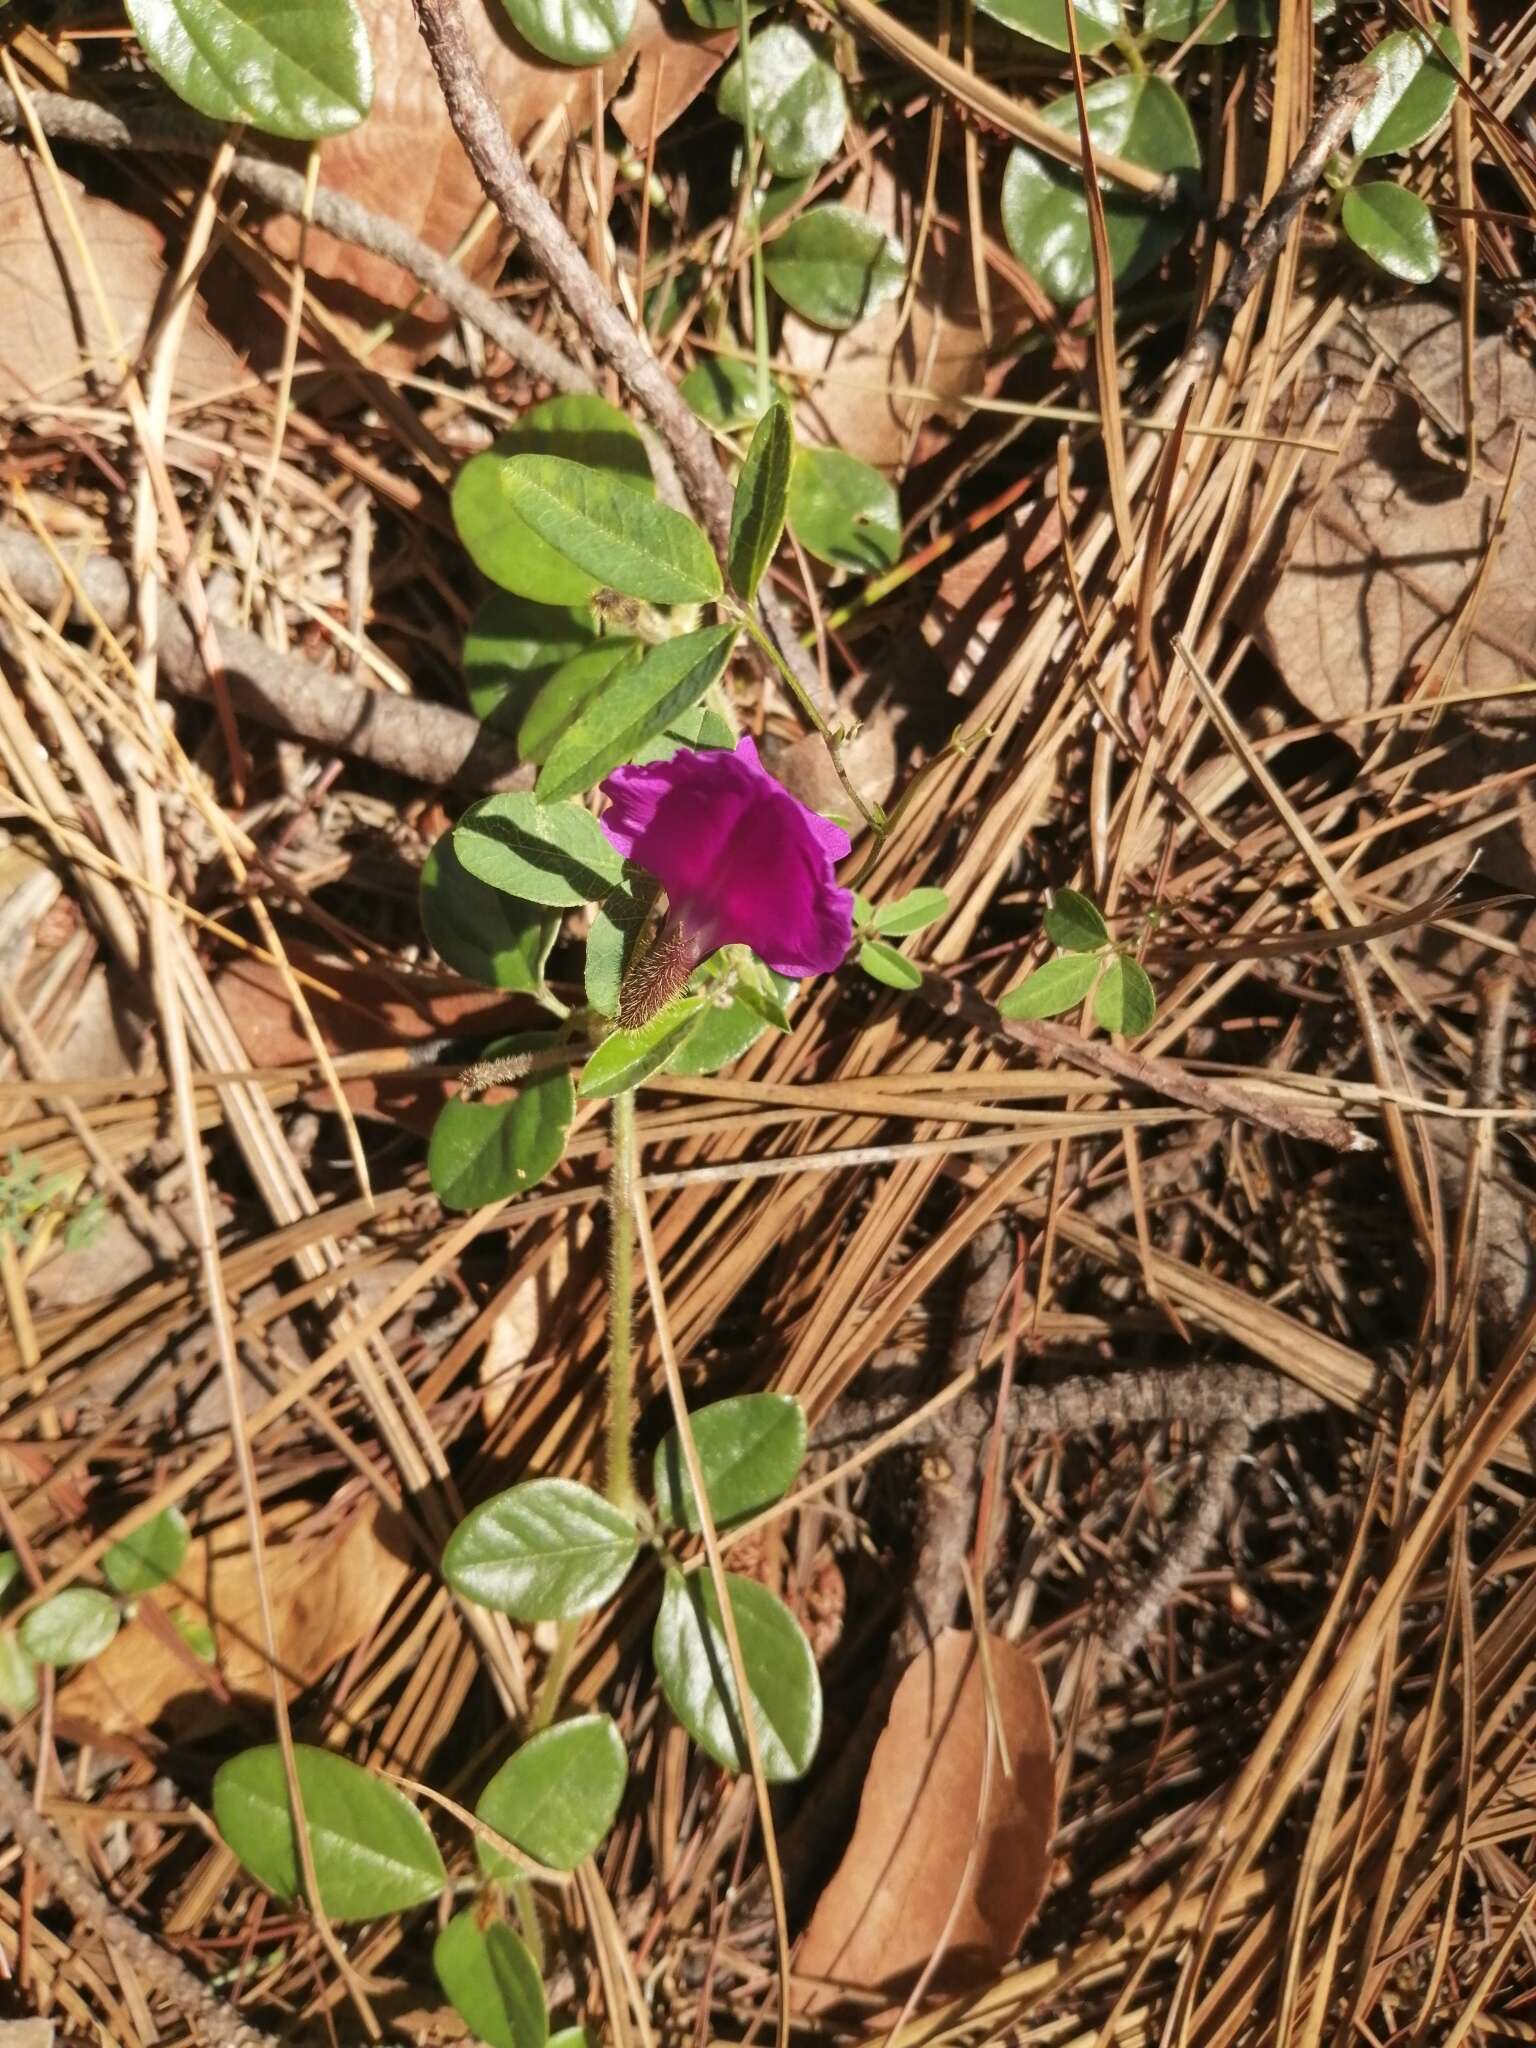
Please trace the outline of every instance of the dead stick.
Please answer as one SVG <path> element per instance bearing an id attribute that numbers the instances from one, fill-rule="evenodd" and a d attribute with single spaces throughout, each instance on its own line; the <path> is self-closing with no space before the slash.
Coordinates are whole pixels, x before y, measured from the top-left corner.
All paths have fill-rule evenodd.
<path id="1" fill-rule="evenodd" d="M 25 1855 L 31 1858 L 78 1923 L 89 1928 L 106 1947 L 130 1964 L 152 1990 L 177 2011 L 185 2023 L 216 2048 L 279 2048 L 274 2037 L 251 2025 L 218 1998 L 175 1956 L 157 1943 L 115 1906 L 32 1804 L 23 1785 L 4 1756 L 0 1754 L 0 1836 L 12 1832 Z"/>
<path id="2" fill-rule="evenodd" d="M 915 992 L 935 1010 L 952 1016 L 995 1039 L 1027 1047 L 1049 1063 L 1063 1060 L 1086 1071 L 1110 1076 L 1198 1110 L 1239 1117 L 1277 1132 L 1339 1151 L 1372 1151 L 1375 1141 L 1343 1118 L 1322 1114 L 1268 1095 L 1253 1086 L 1190 1073 L 1175 1061 L 1080 1037 L 1074 1032 L 1052 1022 L 1009 1019 L 981 995 L 960 982 L 930 971 Z"/>
<path id="3" fill-rule="evenodd" d="M 453 128 L 505 224 L 520 237 L 525 254 L 547 278 L 582 329 L 650 419 L 669 450 L 687 494 L 722 560 L 727 554 L 733 495 L 704 424 L 684 401 L 643 338 L 603 286 L 553 207 L 539 190 L 506 129 L 468 41 L 459 0 L 414 0 L 417 20 L 441 88 Z M 780 602 L 765 585 L 760 592 L 762 616 L 779 654 L 823 717 L 835 722 L 838 712 Z"/>
<path id="4" fill-rule="evenodd" d="M 231 700 L 239 712 L 279 731 L 369 761 L 383 769 L 434 786 L 483 791 L 532 787 L 534 770 L 519 762 L 512 742 L 451 707 L 364 686 L 291 655 L 280 654 L 256 636 L 220 621 L 219 638 Z M 47 613 L 74 596 L 48 550 L 31 535 L 0 529 L 0 569 L 27 604 Z M 165 682 L 179 696 L 210 702 L 211 685 L 195 639 L 180 611 L 168 606 L 162 615 L 160 657 Z M 95 554 L 72 566 L 79 584 L 102 621 L 114 632 L 127 625 L 131 611 L 128 577 L 120 562 Z M 80 624 L 91 624 L 75 599 Z"/>

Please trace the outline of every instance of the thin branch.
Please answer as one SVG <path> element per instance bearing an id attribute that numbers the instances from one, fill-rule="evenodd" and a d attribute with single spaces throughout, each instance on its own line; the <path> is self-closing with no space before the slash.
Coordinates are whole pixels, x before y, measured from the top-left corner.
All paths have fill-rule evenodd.
<path id="1" fill-rule="evenodd" d="M 722 560 L 727 553 L 733 495 L 706 427 L 680 395 L 645 340 L 610 297 L 553 207 L 540 191 L 506 129 L 468 40 L 459 0 L 414 0 L 417 20 L 443 94 L 452 126 L 505 225 L 520 237 L 526 256 L 547 278 L 596 349 L 609 362 L 666 444 L 687 493 Z M 837 717 L 815 665 L 778 600 L 765 585 L 759 594 L 762 613 L 778 651 L 823 717 Z"/>
<path id="2" fill-rule="evenodd" d="M 307 210 L 314 224 L 332 236 L 391 261 L 441 298 L 455 313 L 482 332 L 533 377 L 563 392 L 586 392 L 594 388 L 587 374 L 492 296 L 472 283 L 456 265 L 390 219 L 320 186 Z M 53 138 L 105 150 L 131 149 L 212 156 L 226 137 L 227 130 L 188 111 L 151 103 L 112 110 L 82 98 L 39 91 L 29 95 L 29 105 L 43 131 Z M 229 160 L 228 177 L 270 207 L 298 218 L 307 207 L 304 174 L 244 149 Z M 14 94 L 0 83 L 0 130 L 18 127 L 22 116 Z"/>
<path id="3" fill-rule="evenodd" d="M 454 708 L 363 686 L 334 672 L 272 649 L 256 636 L 220 620 L 219 643 L 231 702 L 241 714 L 279 731 L 370 762 L 383 769 L 433 786 L 482 791 L 532 787 L 534 770 L 519 762 L 512 742 Z M 0 571 L 26 603 L 43 614 L 71 601 L 79 624 L 95 623 L 46 547 L 30 535 L 0 529 Z M 166 606 L 161 621 L 158 653 L 162 679 L 178 696 L 212 702 L 212 685 L 194 634 L 178 609 Z M 123 566 L 111 557 L 94 555 L 70 566 L 89 606 L 114 633 L 129 623 L 132 612 L 129 578 Z"/>
<path id="4" fill-rule="evenodd" d="M 146 1984 L 214 2048 L 279 2048 L 274 2037 L 251 2025 L 218 1998 L 174 1955 L 164 1949 L 114 1905 L 41 1815 L 35 1811 L 23 1785 L 4 1756 L 0 1754 L 0 1839 L 10 1832 L 78 1923 L 90 1929 L 103 1944 L 130 1964 Z"/>

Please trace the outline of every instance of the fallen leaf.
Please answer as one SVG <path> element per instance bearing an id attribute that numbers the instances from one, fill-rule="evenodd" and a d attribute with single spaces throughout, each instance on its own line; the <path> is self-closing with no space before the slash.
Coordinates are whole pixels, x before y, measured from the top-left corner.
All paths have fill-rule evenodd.
<path id="1" fill-rule="evenodd" d="M 562 1218 L 545 1242 L 544 1256 L 529 1253 L 522 1263 L 531 1270 L 521 1271 L 496 1308 L 477 1375 L 483 1388 L 482 1411 L 488 1429 L 518 1399 L 522 1366 L 550 1354 L 553 1321 L 563 1304 L 574 1258 L 579 1260 L 596 1233 L 592 1217 L 580 1212 L 570 1219 Z M 578 1279 L 583 1285 L 587 1276 L 584 1264 L 578 1267 Z"/>
<path id="2" fill-rule="evenodd" d="M 162 1720 L 181 1738 L 227 1720 L 229 1699 L 269 1701 L 274 1693 L 265 1651 L 257 1581 L 243 1521 L 236 1519 L 209 1537 L 195 1539 L 176 1578 L 140 1600 L 138 1613 L 103 1654 L 69 1680 L 59 1695 L 60 1724 L 89 1730 L 89 1738 L 135 1735 Z M 291 1698 L 371 1635 L 394 1603 L 409 1572 L 406 1536 L 382 1505 L 372 1498 L 341 1530 L 266 1544 L 265 1565 L 275 1625 L 277 1660 Z M 281 1534 L 313 1513 L 303 1503 L 292 1503 L 269 1518 L 269 1536 Z M 177 1619 L 189 1633 L 211 1629 L 215 1651 L 210 1665 L 201 1667 L 195 1650 L 177 1628 Z"/>
<path id="3" fill-rule="evenodd" d="M 937 591 L 920 625 L 924 640 L 938 653 L 950 695 L 967 695 L 1006 621 L 1023 619 L 1030 595 L 1031 580 L 1060 549 L 1060 518 L 1055 502 L 1035 499 L 1012 510 L 998 529 L 942 570 Z M 1074 503 L 1084 501 L 1086 490 L 1073 492 Z"/>
<path id="4" fill-rule="evenodd" d="M 663 135 L 702 92 L 735 45 L 735 30 L 707 35 L 693 30 L 678 6 L 674 12 L 659 9 L 653 0 L 641 0 L 634 39 L 639 53 L 626 88 L 613 102 L 609 111 L 633 148 L 644 152 L 652 134 Z"/>
<path id="5" fill-rule="evenodd" d="M 903 293 L 842 334 L 835 334 L 786 311 L 781 331 L 780 356 L 797 374 L 796 422 L 802 438 L 837 447 L 874 466 L 890 470 L 904 459 L 915 428 L 931 415 L 983 390 L 988 351 L 976 311 L 969 258 L 963 238 L 933 229 L 924 245 L 919 285 L 908 321 L 902 322 Z M 914 229 L 900 202 L 900 186 L 883 164 L 864 180 L 847 202 L 897 236 L 910 255 Z M 1011 299 L 995 308 L 995 339 L 1005 342 L 1020 310 Z"/>
<path id="6" fill-rule="evenodd" d="M 328 996 L 306 987 L 307 1000 L 326 1044 L 333 1053 L 407 1047 L 441 1034 L 494 1036 L 527 1024 L 537 1012 L 528 998 L 477 988 L 451 975 L 392 972 L 335 961 L 291 941 L 286 948 L 292 965 L 335 993 Z M 314 1053 L 276 967 L 254 958 L 236 961 L 216 975 L 215 988 L 251 1064 L 258 1068 L 312 1061 Z M 345 1083 L 342 1091 L 355 1114 L 380 1116 L 426 1133 L 452 1088 L 445 1080 L 417 1078 L 409 1069 Z M 331 1105 L 332 1095 L 323 1081 L 304 1095 L 307 1103 L 321 1110 Z"/>
<path id="7" fill-rule="evenodd" d="M 1499 336 L 1488 337 L 1475 352 L 1480 444 L 1478 479 L 1470 483 L 1437 437 L 1437 421 L 1459 431 L 1461 409 L 1458 317 L 1452 306 L 1410 297 L 1357 316 L 1359 327 L 1342 327 L 1318 353 L 1316 376 L 1301 387 L 1298 417 L 1309 418 L 1326 379 L 1337 387 L 1326 420 L 1341 425 L 1379 347 L 1389 359 L 1346 454 L 1314 509 L 1309 488 L 1326 457 L 1309 457 L 1280 546 L 1294 550 L 1260 622 L 1261 641 L 1293 696 L 1319 719 L 1345 716 L 1399 699 L 1437 656 L 1473 585 L 1492 533 L 1519 422 L 1536 416 L 1536 368 Z M 1536 472 L 1527 454 L 1512 495 L 1508 525 L 1463 654 L 1444 686 L 1459 692 L 1496 690 L 1527 679 L 1536 631 L 1536 587 L 1529 569 L 1536 542 Z M 1505 720 L 1536 716 L 1529 697 L 1491 707 Z M 1362 748 L 1372 736 L 1358 727 L 1342 736 Z"/>
<path id="8" fill-rule="evenodd" d="M 138 357 L 168 279 L 161 236 L 146 220 L 90 193 L 75 179 L 60 174 L 63 200 L 37 158 L 14 145 L 0 146 L 0 404 L 24 400 L 54 405 L 73 402 L 94 383 L 109 392 L 122 381 L 112 343 L 80 252 L 83 242 L 99 277 L 110 317 L 129 356 Z M 192 398 L 237 384 L 243 374 L 240 359 L 193 305 L 178 354 L 175 385 L 178 396 Z"/>
<path id="9" fill-rule="evenodd" d="M 485 199 L 477 174 L 453 132 L 410 0 L 360 0 L 374 56 L 377 87 L 370 117 L 353 131 L 326 142 L 320 167 L 323 186 L 389 218 L 446 256 L 477 219 Z M 447 327 L 447 310 L 435 296 L 419 297 L 414 279 L 383 258 L 311 229 L 305 241 L 305 264 L 318 296 L 348 338 L 358 341 L 390 315 L 414 307 L 389 344 L 371 351 L 369 361 L 384 370 L 411 366 L 434 353 Z M 520 39 L 501 0 L 477 0 L 463 11 L 471 47 L 507 130 L 519 147 L 531 147 L 551 120 L 557 143 L 589 126 L 593 106 L 592 71 L 549 62 Z M 643 0 L 627 45 L 601 67 L 605 101 L 654 43 L 674 43 L 653 0 Z M 510 243 L 498 223 L 484 232 L 461 262 L 470 278 L 486 284 L 498 274 Z M 287 262 L 299 254 L 300 224 L 286 216 L 269 219 L 262 231 L 267 247 Z M 704 72 L 687 97 L 691 99 L 710 75 Z"/>
<path id="10" fill-rule="evenodd" d="M 930 1982 L 948 1994 L 991 1979 L 1012 1960 L 1045 1892 L 1056 1813 L 1050 1712 L 1038 1666 L 1028 1651 L 996 1635 L 987 1639 L 1005 1759 L 994 1752 L 985 1811 L 981 1799 L 990 1718 L 977 1642 L 968 1630 L 948 1630 L 904 1674 L 871 1761 L 852 1842 L 821 1897 L 796 1957 L 797 1973 L 898 2001 L 907 1994 L 943 1943 L 943 1959 Z M 837 2000 L 831 1992 L 810 1992 L 804 2009 L 820 2011 Z"/>

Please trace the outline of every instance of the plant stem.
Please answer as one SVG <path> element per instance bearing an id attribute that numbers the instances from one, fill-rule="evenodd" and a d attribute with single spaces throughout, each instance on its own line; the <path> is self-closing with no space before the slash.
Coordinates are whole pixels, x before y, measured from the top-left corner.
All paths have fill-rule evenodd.
<path id="1" fill-rule="evenodd" d="M 635 1176 L 635 1098 L 632 1090 L 625 1090 L 613 1097 L 610 1118 L 613 1158 L 608 1181 L 608 1202 L 610 1231 L 609 1370 L 605 1483 L 607 1498 L 617 1507 L 630 1512 L 636 1505 L 631 1449 L 633 1429 L 633 1368 L 632 1329 L 634 1278 L 633 1192 Z"/>
<path id="2" fill-rule="evenodd" d="M 753 641 L 771 661 L 807 719 L 826 743 L 838 778 L 853 807 L 879 840 L 883 838 L 888 826 L 884 815 L 870 806 L 851 783 L 842 760 L 844 735 L 829 725 L 783 660 L 766 633 L 749 611 L 742 609 L 736 614 Z"/>
<path id="3" fill-rule="evenodd" d="M 739 42 L 739 61 L 741 69 L 744 141 L 743 162 L 750 214 L 754 354 L 758 405 L 763 412 L 767 410 L 770 392 L 765 279 L 763 263 L 758 184 L 760 167 L 755 128 L 750 65 L 750 0 L 738 0 Z"/>

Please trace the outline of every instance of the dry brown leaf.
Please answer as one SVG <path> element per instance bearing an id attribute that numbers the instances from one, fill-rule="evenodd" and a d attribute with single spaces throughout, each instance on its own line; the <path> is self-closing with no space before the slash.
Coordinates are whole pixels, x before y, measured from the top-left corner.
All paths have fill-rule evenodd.
<path id="1" fill-rule="evenodd" d="M 547 1252 L 513 1283 L 494 1316 L 477 1375 L 483 1388 L 482 1411 L 488 1428 L 517 1400 L 523 1366 L 548 1354 L 552 1322 L 571 1276 L 573 1259 L 580 1261 L 596 1232 L 592 1218 L 583 1212 L 561 1226 L 547 1241 Z"/>
<path id="2" fill-rule="evenodd" d="M 322 185 L 397 222 L 439 252 L 449 255 L 480 213 L 484 197 L 477 175 L 452 131 L 410 0 L 361 0 L 374 56 L 377 89 L 370 117 L 355 130 L 325 144 L 321 168 Z M 556 139 L 589 126 L 593 103 L 591 71 L 546 61 L 518 37 L 500 0 L 478 0 L 464 12 L 471 45 L 508 131 L 520 146 L 530 145 L 550 116 L 561 117 Z M 305 245 L 307 271 L 324 282 L 317 293 L 344 333 L 358 338 L 417 298 L 416 283 L 389 261 L 312 230 Z M 380 368 L 407 367 L 435 352 L 448 320 L 442 302 L 430 295 L 396 331 L 394 341 L 369 357 Z M 641 0 L 634 31 L 625 47 L 601 68 L 605 101 L 656 42 L 674 46 L 653 0 Z M 500 227 L 487 230 L 462 261 L 467 274 L 483 284 L 496 276 L 507 250 Z M 286 261 L 299 252 L 299 226 L 289 218 L 275 218 L 262 230 L 268 246 Z M 675 109 L 679 113 L 710 75 L 705 71 Z"/>
<path id="3" fill-rule="evenodd" d="M 138 1613 L 102 1655 L 68 1681 L 59 1698 L 60 1724 L 87 1730 L 90 1737 L 134 1736 L 162 1719 L 181 1737 L 227 1719 L 227 1699 L 270 1701 L 273 1684 L 264 1651 L 257 1582 L 242 1520 L 235 1520 L 207 1538 L 195 1539 L 177 1579 L 140 1599 Z M 266 1570 L 274 1614 L 278 1659 L 290 1697 L 316 1681 L 325 1670 L 369 1637 L 394 1602 L 408 1574 L 407 1539 L 381 1504 L 372 1499 L 339 1532 L 267 1543 Z M 192 1649 L 181 1644 L 172 1616 L 210 1628 L 217 1648 L 212 1668 L 219 1684 L 209 1684 Z M 295 1502 L 269 1515 L 268 1537 L 281 1535 L 313 1511 Z"/>
<path id="4" fill-rule="evenodd" d="M 724 62 L 736 42 L 735 30 L 708 35 L 693 31 L 682 12 L 665 13 L 650 0 L 641 0 L 634 39 L 640 51 L 628 84 L 611 108 L 613 117 L 633 148 L 644 151 L 652 134 L 663 135 L 700 94 Z"/>
<path id="5" fill-rule="evenodd" d="M 789 312 L 784 316 L 780 355 L 799 374 L 796 419 L 802 438 L 831 444 L 877 467 L 890 469 L 903 459 L 914 427 L 958 398 L 983 392 L 988 352 L 977 317 L 968 256 L 962 238 L 933 231 L 928 235 L 912 315 L 903 328 L 900 298 L 883 306 L 846 333 L 836 335 Z M 915 230 L 893 174 L 882 165 L 857 186 L 846 202 L 896 235 L 910 254 Z M 1008 312 L 1000 330 L 1005 334 L 1015 312 Z"/>
<path id="6" fill-rule="evenodd" d="M 988 1637 L 988 1648 L 1008 1773 L 994 1752 L 986 1811 L 980 1803 L 989 1718 L 978 1645 L 970 1631 L 948 1630 L 903 1675 L 872 1759 L 851 1844 L 817 1906 L 795 1962 L 798 1973 L 900 2000 L 944 1943 L 944 1957 L 931 1982 L 945 1992 L 990 1980 L 1012 1959 L 1045 1891 L 1056 1814 L 1050 1712 L 1038 1666 L 1028 1651 L 998 1636 Z M 831 1994 L 811 1994 L 809 2006 L 832 2002 Z"/>
<path id="7" fill-rule="evenodd" d="M 141 351 L 167 280 L 162 237 L 147 221 L 89 193 L 75 179 L 60 176 L 67 202 L 60 199 L 44 166 L 16 145 L 0 146 L 0 404 L 27 400 L 59 405 L 79 398 L 93 374 L 98 389 L 110 391 L 121 381 L 117 361 L 79 250 L 82 238 L 99 275 L 109 314 L 131 358 Z M 175 387 L 180 396 L 192 398 L 236 385 L 243 374 L 240 360 L 193 306 L 178 355 Z"/>
<path id="8" fill-rule="evenodd" d="M 1327 418 L 1341 424 L 1379 347 L 1389 360 L 1346 455 L 1308 523 L 1303 490 L 1282 544 L 1296 549 L 1262 618 L 1261 641 L 1295 698 L 1318 718 L 1338 718 L 1399 699 L 1436 658 L 1473 585 L 1494 525 L 1518 422 L 1536 419 L 1536 370 L 1499 336 L 1478 347 L 1479 478 L 1468 487 L 1453 454 L 1437 442 L 1437 421 L 1459 430 L 1461 406 L 1458 317 L 1454 306 L 1409 298 L 1361 316 L 1368 335 L 1343 327 L 1318 354 L 1317 374 L 1337 385 Z M 1536 545 L 1536 472 L 1528 450 L 1512 498 L 1508 526 L 1460 664 L 1445 681 L 1450 690 L 1487 691 L 1528 679 L 1536 628 L 1536 584 L 1530 569 Z M 1502 717 L 1532 716 L 1530 698 L 1497 706 Z M 1321 386 L 1302 386 L 1300 416 L 1307 417 Z M 1344 736 L 1363 746 L 1370 737 L 1357 731 Z M 1302 480 L 1320 474 L 1317 456 Z"/>

